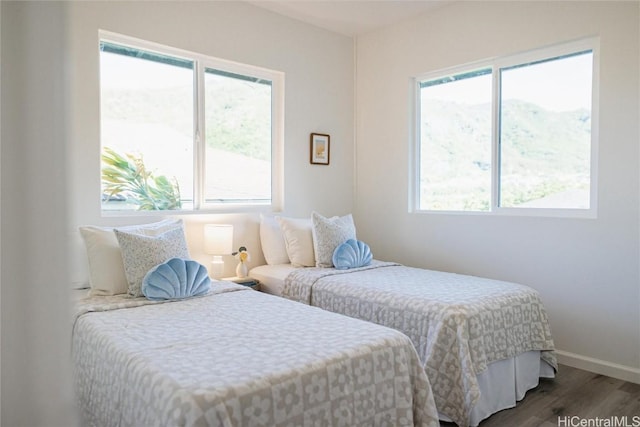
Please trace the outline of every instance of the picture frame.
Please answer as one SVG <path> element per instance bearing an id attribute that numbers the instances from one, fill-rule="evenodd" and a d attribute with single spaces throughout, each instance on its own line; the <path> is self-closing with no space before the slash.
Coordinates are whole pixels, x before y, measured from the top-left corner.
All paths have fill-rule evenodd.
<path id="1" fill-rule="evenodd" d="M 310 133 L 310 163 L 313 164 L 325 165 L 329 165 L 330 161 L 330 135 L 326 134 L 314 133 Z"/>

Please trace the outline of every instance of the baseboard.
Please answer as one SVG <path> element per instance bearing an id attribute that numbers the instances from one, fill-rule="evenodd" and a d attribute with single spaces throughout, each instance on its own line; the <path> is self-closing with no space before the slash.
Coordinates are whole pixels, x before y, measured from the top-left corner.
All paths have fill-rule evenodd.
<path id="1" fill-rule="evenodd" d="M 613 363 L 564 351 L 558 350 L 556 352 L 558 362 L 561 364 L 607 376 L 635 383 L 640 384 L 640 369 Z"/>

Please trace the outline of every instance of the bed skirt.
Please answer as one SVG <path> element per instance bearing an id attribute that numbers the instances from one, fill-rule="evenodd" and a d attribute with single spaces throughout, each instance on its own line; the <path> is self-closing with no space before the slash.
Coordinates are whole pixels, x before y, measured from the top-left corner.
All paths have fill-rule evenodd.
<path id="1" fill-rule="evenodd" d="M 475 427 L 483 420 L 495 413 L 502 410 L 515 407 L 517 402 L 523 399 L 527 391 L 537 386 L 540 378 L 555 378 L 555 373 L 553 367 L 541 359 L 539 351 L 530 351 L 516 356 L 516 357 L 499 361 L 489 364 L 486 370 L 477 376 L 481 396 L 471 412 L 470 417 L 470 426 Z M 438 414 L 441 421 L 451 422 L 451 420 L 443 414 Z"/>

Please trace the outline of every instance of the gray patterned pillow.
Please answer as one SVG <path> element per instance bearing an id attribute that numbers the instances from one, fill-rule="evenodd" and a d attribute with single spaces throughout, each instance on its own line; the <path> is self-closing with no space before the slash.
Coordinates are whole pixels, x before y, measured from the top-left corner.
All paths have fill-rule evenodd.
<path id="1" fill-rule="evenodd" d="M 332 257 L 336 247 L 343 243 L 349 239 L 356 239 L 356 231 L 352 216 L 351 214 L 341 217 L 326 218 L 316 212 L 312 212 L 312 229 L 316 267 L 333 267 Z"/>
<path id="2" fill-rule="evenodd" d="M 183 229 L 180 227 L 156 236 L 147 236 L 130 233 L 116 229 L 114 230 L 121 250 L 124 267 L 128 285 L 128 293 L 135 297 L 139 297 L 143 295 L 141 289 L 143 279 L 147 272 L 154 267 L 172 258 L 190 258 Z"/>

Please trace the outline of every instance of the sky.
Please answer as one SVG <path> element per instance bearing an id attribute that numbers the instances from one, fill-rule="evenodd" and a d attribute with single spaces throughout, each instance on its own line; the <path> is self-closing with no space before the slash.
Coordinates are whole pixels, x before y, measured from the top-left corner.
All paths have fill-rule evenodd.
<path id="1" fill-rule="evenodd" d="M 592 65 L 593 55 L 589 53 L 553 61 L 544 62 L 517 68 L 506 69 L 502 71 L 502 100 L 516 99 L 533 103 L 551 111 L 570 111 L 578 109 L 591 109 L 592 91 Z M 423 88 L 422 94 L 423 98 L 443 100 L 467 104 L 491 103 L 491 90 L 492 78 L 490 74 L 479 76 Z"/>

